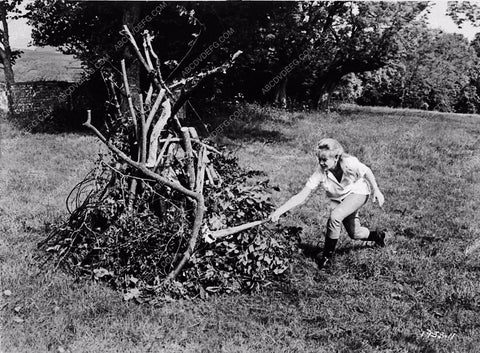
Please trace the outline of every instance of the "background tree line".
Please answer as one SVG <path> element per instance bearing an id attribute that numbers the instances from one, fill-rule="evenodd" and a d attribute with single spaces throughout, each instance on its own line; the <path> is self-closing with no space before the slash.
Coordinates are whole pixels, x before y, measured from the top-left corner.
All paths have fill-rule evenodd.
<path id="1" fill-rule="evenodd" d="M 221 63 L 238 50 L 244 51 L 235 68 L 228 71 L 226 77 L 208 79 L 192 97 L 219 101 L 243 100 L 315 107 L 321 107 L 336 101 L 410 108 L 426 108 L 444 111 L 477 112 L 480 108 L 478 67 L 479 63 L 480 36 L 470 43 L 461 35 L 445 33 L 426 27 L 426 14 L 429 8 L 428 2 L 199 2 L 167 3 L 160 15 L 150 16 L 158 3 L 69 2 L 62 0 L 36 0 L 27 7 L 27 17 L 33 28 L 34 44 L 58 46 L 64 53 L 75 54 L 87 67 L 94 68 L 98 61 L 109 57 L 108 65 L 102 65 L 102 69 L 116 70 L 120 58 L 126 58 L 132 80 L 141 91 L 146 80 L 140 74 L 130 47 L 117 45 L 122 39 L 121 28 L 124 23 L 133 27 L 149 16 L 150 20 L 134 34 L 141 39 L 142 30 L 147 29 L 155 35 L 154 45 L 159 53 L 167 81 L 182 78 L 182 72 L 198 73 Z M 448 14 L 458 23 L 465 21 L 477 22 L 474 4 L 449 3 Z M 267 93 L 263 88 L 286 68 L 290 68 Z M 309 52 L 307 59 L 298 60 L 300 53 Z M 219 38 L 228 31 L 233 33 L 219 42 Z M 215 42 L 215 50 L 204 51 Z"/>

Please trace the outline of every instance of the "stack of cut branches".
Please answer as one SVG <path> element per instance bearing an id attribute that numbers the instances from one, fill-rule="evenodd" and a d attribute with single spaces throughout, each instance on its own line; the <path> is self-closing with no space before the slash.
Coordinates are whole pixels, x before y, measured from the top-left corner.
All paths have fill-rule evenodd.
<path id="1" fill-rule="evenodd" d="M 88 274 L 109 282 L 119 288 L 138 287 L 139 278 L 150 288 L 160 289 L 172 285 L 197 247 L 196 255 L 204 259 L 193 258 L 196 268 L 188 271 L 190 276 L 210 284 L 210 288 L 218 288 L 220 282 L 227 288 L 236 288 L 241 275 L 246 279 L 265 280 L 266 272 L 283 273 L 287 267 L 282 257 L 287 247 L 267 237 L 259 238 L 252 232 L 234 243 L 227 240 L 211 245 L 204 244 L 204 255 L 199 255 L 198 246 L 199 233 L 209 228 L 221 228 L 254 219 L 264 219 L 273 209 L 264 186 L 247 187 L 245 181 L 252 173 L 242 171 L 236 163 L 200 138 L 194 127 L 182 126 L 177 114 L 192 92 L 206 77 L 226 70 L 233 64 L 239 52 L 228 62 L 218 67 L 194 76 L 168 83 L 162 77 L 160 61 L 152 47 L 152 38 L 147 31 L 143 36 L 143 52 L 126 26 L 124 30 L 150 80 L 149 89 L 135 97 L 129 83 L 125 62 L 121 61 L 121 76 L 117 79 L 111 74 L 104 76 L 109 89 L 111 113 L 107 119 L 107 133 L 103 133 L 92 124 L 89 110 L 85 124 L 110 150 L 113 158 L 100 160 L 95 169 L 73 189 L 67 200 L 67 207 L 71 214 L 68 221 L 56 227 L 40 245 L 57 258 L 57 266 L 63 266 L 78 274 Z M 212 253 L 209 249 L 214 249 L 225 264 L 212 267 L 210 258 Z M 288 234 L 287 230 L 279 227 L 277 233 Z M 206 214 L 206 198 L 211 212 Z M 255 286 L 255 281 L 249 281 L 247 286 Z"/>
<path id="2" fill-rule="evenodd" d="M 137 147 L 137 156 L 129 156 L 99 132 L 91 123 L 91 114 L 89 110 L 87 121 L 84 125 L 95 133 L 100 140 L 106 144 L 116 157 L 129 165 L 145 177 L 152 179 L 157 183 L 169 187 L 193 201 L 195 209 L 193 225 L 190 240 L 181 260 L 166 278 L 167 280 L 176 277 L 188 260 L 197 240 L 204 213 L 204 203 L 203 188 L 206 174 L 211 184 L 221 181 L 209 161 L 208 153 L 217 152 L 216 149 L 202 142 L 194 128 L 182 126 L 176 115 L 187 99 L 190 94 L 203 79 L 218 72 L 223 72 L 232 65 L 239 53 L 235 54 L 230 62 L 206 72 L 168 84 L 163 79 L 159 57 L 154 51 L 152 45 L 152 38 L 148 32 L 144 32 L 142 53 L 128 27 L 124 25 L 124 32 L 128 37 L 139 59 L 152 81 L 145 97 L 140 93 L 138 97 L 138 103 L 139 107 L 135 107 L 128 80 L 125 61 L 121 62 L 124 93 L 127 99 L 130 116 L 134 130 L 135 143 Z M 182 183 L 171 166 L 172 159 L 183 160 L 188 178 L 188 184 Z M 121 109 L 117 95 L 117 89 L 112 77 L 107 77 L 114 105 L 116 109 L 116 118 L 121 119 L 124 114 Z M 132 206 L 140 185 L 137 178 L 132 178 L 130 185 L 128 205 Z M 161 138 L 168 121 L 173 121 L 173 133 L 168 133 L 167 138 Z M 192 144 L 196 144 L 199 148 L 195 151 Z M 176 90 L 184 93 L 175 94 Z"/>

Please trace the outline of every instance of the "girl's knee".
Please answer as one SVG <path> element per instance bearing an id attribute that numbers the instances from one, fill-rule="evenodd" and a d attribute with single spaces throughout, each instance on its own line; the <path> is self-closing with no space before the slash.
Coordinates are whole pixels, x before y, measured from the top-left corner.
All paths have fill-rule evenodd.
<path id="1" fill-rule="evenodd" d="M 330 212 L 329 221 L 335 223 L 333 224 L 337 224 L 343 222 L 344 218 L 342 214 L 335 209 Z"/>

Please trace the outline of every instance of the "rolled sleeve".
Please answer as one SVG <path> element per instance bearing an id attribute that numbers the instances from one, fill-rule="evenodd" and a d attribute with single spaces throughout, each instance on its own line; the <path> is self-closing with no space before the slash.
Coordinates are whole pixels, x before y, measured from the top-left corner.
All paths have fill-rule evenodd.
<path id="1" fill-rule="evenodd" d="M 305 185 L 306 187 L 312 190 L 316 189 L 325 179 L 325 175 L 319 171 L 317 170 L 312 174 L 308 180 Z"/>
<path id="2" fill-rule="evenodd" d="M 353 157 L 348 158 L 347 164 L 349 169 L 356 172 L 359 178 L 360 177 L 364 177 L 370 170 L 370 168 L 361 162 L 355 157 L 351 156 Z"/>

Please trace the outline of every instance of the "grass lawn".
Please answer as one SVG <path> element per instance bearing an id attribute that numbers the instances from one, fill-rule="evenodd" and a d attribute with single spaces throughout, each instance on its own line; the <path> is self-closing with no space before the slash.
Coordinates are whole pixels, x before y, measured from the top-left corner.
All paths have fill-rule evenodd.
<path id="1" fill-rule="evenodd" d="M 266 171 L 281 189 L 272 196 L 278 206 L 302 187 L 315 167 L 314 146 L 322 136 L 339 138 L 349 152 L 371 167 L 386 198 L 384 209 L 369 203 L 362 209 L 361 217 L 367 226 L 388 228 L 388 247 L 380 250 L 350 239 L 343 233 L 339 244 L 335 267 L 328 272 L 318 272 L 311 258 L 299 251 L 288 282 L 266 288 L 259 294 L 214 296 L 206 299 L 183 300 L 150 306 L 123 301 L 122 295 L 98 283 L 79 281 L 46 265 L 42 267 L 34 257 L 36 244 L 45 236 L 44 223 L 66 215 L 65 199 L 72 187 L 89 171 L 102 148 L 94 137 L 81 135 L 24 134 L 4 126 L 1 133 L 0 206 L 0 352 L 358 352 L 480 352 L 480 248 L 465 256 L 465 250 L 480 239 L 480 117 L 442 114 L 402 110 L 346 108 L 336 113 L 290 113 L 250 106 L 242 108 L 242 117 L 226 127 L 218 139 L 236 151 L 242 165 Z M 322 245 L 327 213 L 327 200 L 320 189 L 309 203 L 282 218 L 282 222 L 303 227 L 302 243 L 306 246 Z"/>

